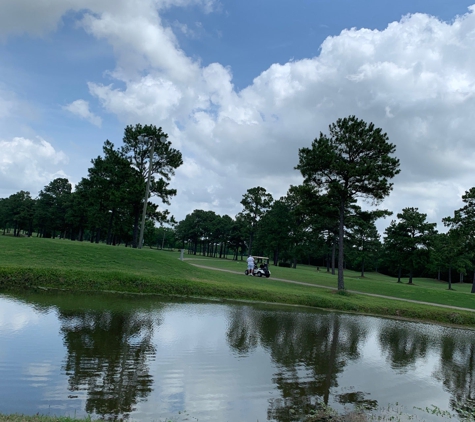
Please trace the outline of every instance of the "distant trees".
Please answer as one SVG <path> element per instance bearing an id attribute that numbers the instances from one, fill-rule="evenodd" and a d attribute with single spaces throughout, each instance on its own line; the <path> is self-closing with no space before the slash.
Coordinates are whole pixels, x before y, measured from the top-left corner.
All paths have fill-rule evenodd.
<path id="1" fill-rule="evenodd" d="M 272 195 L 267 192 L 265 188 L 259 186 L 247 190 L 246 194 L 244 194 L 241 203 L 243 207 L 241 214 L 248 225 L 249 235 L 248 254 L 252 254 L 252 244 L 255 232 L 256 232 L 258 223 L 264 214 L 271 208 L 273 201 Z"/>
<path id="2" fill-rule="evenodd" d="M 37 216 L 40 228 L 40 233 L 45 237 L 55 237 L 58 231 L 60 237 L 65 237 L 68 224 L 66 217 L 70 205 L 72 189 L 71 183 L 65 178 L 56 178 L 41 190 L 38 196 L 36 218 Z"/>
<path id="3" fill-rule="evenodd" d="M 388 136 L 379 128 L 375 128 L 374 123 L 369 124 L 353 116 L 337 120 L 329 126 L 329 135 L 321 133 L 312 143 L 311 148 L 300 148 L 299 153 L 299 163 L 296 168 L 300 171 L 304 179 L 304 183 L 315 187 L 318 192 L 326 192 L 338 198 L 339 224 L 338 290 L 344 289 L 343 265 L 344 257 L 344 234 L 346 210 L 349 204 L 359 197 L 370 199 L 377 202 L 381 200 L 388 195 L 392 188 L 390 181 L 399 171 L 399 160 L 391 155 L 395 152 L 395 146 L 388 142 Z"/>
<path id="4" fill-rule="evenodd" d="M 427 215 L 419 212 L 417 208 L 408 207 L 403 209 L 402 212 L 397 214 L 398 221 L 393 220 L 385 232 L 385 243 L 395 262 L 397 262 L 400 269 L 406 267 L 409 271 L 409 284 L 413 284 L 413 278 L 414 268 L 428 262 L 430 249 L 430 244 L 436 232 L 435 227 L 436 223 L 430 223 L 426 221 Z"/>
<path id="5" fill-rule="evenodd" d="M 328 134 L 320 133 L 309 148 L 300 148 L 297 167 L 304 179 L 301 185 L 290 187 L 285 195 L 276 201 L 264 187 L 259 186 L 248 189 L 241 198 L 242 210 L 236 216 L 220 215 L 213 211 L 196 209 L 177 223 L 167 210 L 143 197 L 150 163 L 151 167 L 150 196 L 157 196 L 166 205 L 177 192 L 170 185 L 171 176 L 182 163 L 182 154 L 172 147 L 163 130 L 152 125 L 128 125 L 124 131 L 123 145 L 118 148 L 110 141 L 105 141 L 102 154 L 92 160 L 87 174 L 74 188 L 66 178 L 57 178 L 44 187 L 36 198 L 32 198 L 29 192 L 21 191 L 0 200 L 0 228 L 5 234 L 52 237 L 137 246 L 140 215 L 145 206 L 144 243 L 151 247 L 188 247 L 188 253 L 208 256 L 242 258 L 245 253 L 269 256 L 275 265 L 296 266 L 301 263 L 323 266 L 334 274 L 338 264 L 338 289 L 344 289 L 343 268 L 359 271 L 363 278 L 366 271 L 379 269 L 401 278 L 408 275 L 412 285 L 414 275 L 437 273 L 437 279 L 448 276 L 449 288 L 452 289 L 452 270 L 457 270 L 462 281 L 468 270 L 475 271 L 475 187 L 469 190 L 461 197 L 465 205 L 443 220 L 448 233 L 436 233 L 435 226 L 417 208 L 405 207 L 385 230 L 382 243 L 376 225 L 376 220 L 391 214 L 385 210 L 363 211 L 357 201 L 361 198 L 378 203 L 392 190 L 391 178 L 399 173 L 399 160 L 392 156 L 395 149 L 382 130 L 351 115 L 330 125 Z M 154 146 L 151 163 L 150 158 L 152 142 Z"/>
<path id="6" fill-rule="evenodd" d="M 475 293 L 475 241 L 475 186 L 470 189 L 461 197 L 465 205 L 461 208 L 454 211 L 453 217 L 447 217 L 443 219 L 444 226 L 449 227 L 449 234 L 452 241 L 456 243 L 456 247 L 451 252 L 457 251 L 457 256 L 453 260 L 457 269 L 464 272 L 469 266 L 474 272 L 472 284 L 472 293 Z"/>
<path id="7" fill-rule="evenodd" d="M 183 163 L 181 153 L 172 147 L 163 130 L 152 125 L 126 126 L 124 133 L 123 145 L 118 149 L 108 140 L 104 143 L 103 154 L 92 160 L 87 176 L 81 179 L 73 192 L 71 183 L 65 178 L 56 178 L 42 189 L 36 199 L 32 199 L 29 193 L 22 191 L 0 201 L 0 222 L 4 231 L 12 227 L 15 237 L 22 230 L 30 235 L 34 229 L 38 236 L 69 238 L 73 240 L 97 242 L 105 240 L 109 245 L 123 242 L 137 246 L 138 219 L 144 203 L 145 183 L 148 175 L 150 151 L 150 140 L 153 139 L 155 145 L 151 168 L 150 195 L 158 196 L 164 204 L 168 204 L 177 191 L 169 186 L 175 170 Z M 172 220 L 167 210 L 159 210 L 157 204 L 147 203 L 147 222 L 163 224 Z"/>
<path id="8" fill-rule="evenodd" d="M 26 191 L 21 191 L 11 195 L 8 198 L 0 200 L 0 219 L 5 234 L 6 227 L 9 225 L 13 227 L 13 236 L 19 236 L 21 230 L 27 230 L 29 235 L 31 235 L 34 213 L 34 202 L 30 195 L 30 193 Z"/>
<path id="9" fill-rule="evenodd" d="M 365 269 L 367 265 L 374 269 L 378 267 L 378 259 L 382 249 L 382 245 L 378 231 L 375 224 L 376 220 L 391 214 L 391 213 L 385 210 L 377 211 L 364 211 L 357 207 L 355 212 L 350 218 L 349 225 L 348 242 L 350 246 L 350 254 L 354 265 L 360 266 L 361 270 L 361 277 L 365 277 Z"/>

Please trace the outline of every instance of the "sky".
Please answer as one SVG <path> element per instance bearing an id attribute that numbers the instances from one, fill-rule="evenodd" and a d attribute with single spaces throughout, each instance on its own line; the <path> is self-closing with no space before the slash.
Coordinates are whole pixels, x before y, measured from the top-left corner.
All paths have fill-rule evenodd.
<path id="1" fill-rule="evenodd" d="M 173 146 L 182 152 L 184 164 L 177 170 L 170 185 L 179 191 L 168 208 L 178 221 L 197 208 L 235 216 L 242 208 L 240 201 L 248 189 L 261 185 L 277 199 L 303 180 L 297 169 L 299 148 L 307 147 L 338 118 L 353 115 L 382 128 L 396 148 L 395 154 L 401 161 L 401 173 L 393 179 L 394 189 L 380 206 L 397 213 L 406 207 L 417 207 L 442 229 L 441 220 L 463 205 L 460 197 L 475 184 L 475 0 L 359 0 L 251 0 L 34 0 L 0 0 L 0 198 L 25 189 L 34 196 L 55 177 L 67 177 L 73 185 L 86 176 L 92 159 L 102 154 L 102 146 L 107 138 L 119 148 L 126 124 L 155 124 L 168 134 Z M 395 216 L 377 224 L 382 230 Z"/>

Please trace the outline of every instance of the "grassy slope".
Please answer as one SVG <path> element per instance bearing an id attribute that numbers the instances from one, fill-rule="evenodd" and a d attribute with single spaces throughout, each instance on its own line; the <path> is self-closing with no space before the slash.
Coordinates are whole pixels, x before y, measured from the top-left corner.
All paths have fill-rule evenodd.
<path id="1" fill-rule="evenodd" d="M 317 272 L 314 267 L 301 266 L 295 270 L 286 268 L 271 267 L 272 278 L 262 279 L 193 267 L 189 262 L 244 272 L 245 263 L 197 257 L 201 260 L 180 262 L 178 253 L 164 252 L 149 249 L 137 250 L 128 248 L 58 240 L 31 238 L 14 238 L 0 235 L 0 288 L 27 288 L 39 286 L 77 290 L 109 290 L 139 293 L 176 294 L 180 295 L 267 301 L 384 315 L 393 315 L 449 323 L 454 323 L 475 326 L 475 313 L 456 311 L 355 294 L 341 295 L 329 290 L 289 284 L 272 279 L 275 277 L 336 287 L 336 277 L 324 272 Z M 397 284 L 394 279 L 379 275 L 372 275 L 360 280 L 356 273 L 347 272 L 346 277 L 346 288 L 356 290 L 437 303 L 448 304 L 475 309 L 468 285 L 458 287 L 456 292 L 445 291 L 447 285 L 427 280 L 416 280 L 416 286 Z"/>
<path id="2" fill-rule="evenodd" d="M 366 273 L 364 278 L 360 278 L 360 273 L 346 270 L 345 275 L 345 288 L 352 291 L 371 293 L 400 298 L 461 307 L 475 309 L 475 295 L 471 295 L 471 284 L 454 284 L 454 290 L 449 291 L 447 283 L 431 279 L 419 278 L 414 279 L 414 285 L 407 285 L 407 279 L 402 279 L 403 283 L 397 283 L 397 279 L 377 273 Z M 295 280 L 335 288 L 337 283 L 336 276 L 326 272 L 325 267 L 317 271 L 315 266 L 298 265 L 296 269 L 270 266 L 272 277 L 277 278 Z M 244 271 L 247 265 L 242 261 L 231 261 L 197 256 L 185 255 L 186 259 L 195 264 L 236 271 Z"/>

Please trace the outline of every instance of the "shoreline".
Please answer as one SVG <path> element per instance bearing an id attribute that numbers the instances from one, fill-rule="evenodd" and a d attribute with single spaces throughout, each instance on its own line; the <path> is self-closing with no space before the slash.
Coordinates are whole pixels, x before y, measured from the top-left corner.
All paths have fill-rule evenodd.
<path id="1" fill-rule="evenodd" d="M 317 286 L 301 286 L 309 288 L 304 292 L 295 292 L 290 295 L 263 290 L 259 290 L 260 286 L 246 290 L 230 284 L 220 285 L 199 280 L 171 280 L 153 279 L 149 277 L 137 277 L 126 274 L 115 273 L 112 277 L 109 273 L 89 271 L 70 271 L 55 269 L 42 269 L 7 267 L 0 267 L 0 292 L 18 292 L 31 290 L 48 291 L 60 291 L 73 294 L 75 292 L 94 293 L 129 294 L 140 296 L 164 296 L 221 302 L 250 303 L 290 307 L 301 307 L 309 309 L 340 312 L 442 325 L 456 328 L 475 329 L 475 312 L 471 310 L 463 310 L 406 300 L 398 298 L 371 296 L 364 293 L 347 291 L 339 292 L 335 289 L 321 288 Z"/>

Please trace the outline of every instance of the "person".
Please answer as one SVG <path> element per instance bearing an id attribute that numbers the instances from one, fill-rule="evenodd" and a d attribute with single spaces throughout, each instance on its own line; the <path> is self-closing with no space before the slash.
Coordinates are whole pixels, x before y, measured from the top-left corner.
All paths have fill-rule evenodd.
<path id="1" fill-rule="evenodd" d="M 254 257 L 253 259 L 252 255 L 248 255 L 250 256 L 247 258 L 248 271 L 248 275 L 253 275 L 253 272 L 255 264 Z"/>

